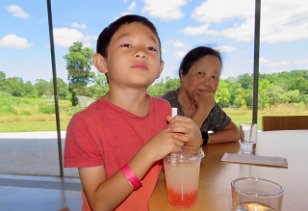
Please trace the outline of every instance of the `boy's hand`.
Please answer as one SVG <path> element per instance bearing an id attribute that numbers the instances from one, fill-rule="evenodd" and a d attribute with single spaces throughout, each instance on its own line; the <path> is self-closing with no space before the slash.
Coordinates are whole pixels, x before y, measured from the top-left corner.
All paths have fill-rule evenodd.
<path id="1" fill-rule="evenodd" d="M 190 118 L 183 116 L 175 116 L 174 118 L 168 117 L 167 119 L 169 123 L 169 127 L 170 129 L 173 133 L 177 133 L 187 138 L 188 142 L 187 140 L 184 145 L 183 150 L 185 153 L 194 154 L 198 153 L 202 144 L 202 138 L 200 130 L 196 123 Z"/>
<path id="2" fill-rule="evenodd" d="M 189 137 L 183 134 L 179 133 L 172 132 L 171 128 L 168 128 L 160 132 L 154 137 L 141 149 L 142 153 L 150 159 L 151 163 L 164 158 L 167 155 L 171 153 L 176 153 L 181 151 L 184 146 L 185 143 L 189 141 Z"/>

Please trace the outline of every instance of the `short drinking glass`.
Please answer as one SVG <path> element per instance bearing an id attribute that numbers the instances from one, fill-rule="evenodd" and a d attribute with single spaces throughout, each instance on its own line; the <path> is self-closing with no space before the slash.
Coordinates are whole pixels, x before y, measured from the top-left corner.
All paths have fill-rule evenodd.
<path id="1" fill-rule="evenodd" d="M 232 199 L 233 211 L 281 211 L 283 195 L 284 190 L 280 185 L 272 181 L 265 179 L 253 177 L 243 177 L 233 180 L 231 183 Z"/>

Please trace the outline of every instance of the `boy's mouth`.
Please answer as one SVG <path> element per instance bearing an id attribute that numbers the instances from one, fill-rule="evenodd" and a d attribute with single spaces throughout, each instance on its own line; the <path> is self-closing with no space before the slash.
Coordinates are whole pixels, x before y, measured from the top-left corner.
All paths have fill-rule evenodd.
<path id="1" fill-rule="evenodd" d="M 146 64 L 140 63 L 138 63 L 131 66 L 131 67 L 135 69 L 146 70 L 148 70 L 148 68 Z"/>

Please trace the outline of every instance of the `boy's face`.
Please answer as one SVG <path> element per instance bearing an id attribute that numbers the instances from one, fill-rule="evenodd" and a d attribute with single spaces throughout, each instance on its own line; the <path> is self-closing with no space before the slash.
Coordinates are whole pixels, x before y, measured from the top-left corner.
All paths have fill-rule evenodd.
<path id="1" fill-rule="evenodd" d="M 108 79 L 110 85 L 115 84 L 124 86 L 147 87 L 157 78 L 158 78 L 163 68 L 163 62 L 161 61 L 160 48 L 158 39 L 154 33 L 145 24 L 135 22 L 133 23 L 123 25 L 116 31 L 111 40 L 107 50 L 107 58 L 103 58 L 108 71 Z"/>
<path id="2" fill-rule="evenodd" d="M 203 57 L 196 62 L 192 65 L 189 71 L 186 75 L 182 75 L 181 79 L 182 87 L 186 89 L 192 97 L 194 92 L 199 93 L 206 92 L 210 92 L 215 93 L 218 87 L 221 69 L 220 61 L 219 60 L 216 56 L 208 55 Z"/>

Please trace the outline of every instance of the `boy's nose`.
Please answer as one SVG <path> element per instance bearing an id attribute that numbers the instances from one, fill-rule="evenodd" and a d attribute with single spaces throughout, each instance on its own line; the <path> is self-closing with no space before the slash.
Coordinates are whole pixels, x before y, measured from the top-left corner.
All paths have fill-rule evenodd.
<path id="1" fill-rule="evenodd" d="M 144 49 L 140 48 L 135 52 L 135 56 L 137 57 L 144 58 L 146 57 L 146 53 Z"/>

